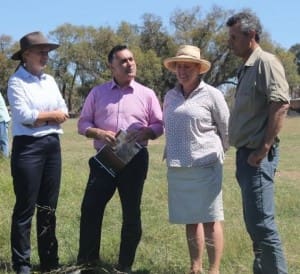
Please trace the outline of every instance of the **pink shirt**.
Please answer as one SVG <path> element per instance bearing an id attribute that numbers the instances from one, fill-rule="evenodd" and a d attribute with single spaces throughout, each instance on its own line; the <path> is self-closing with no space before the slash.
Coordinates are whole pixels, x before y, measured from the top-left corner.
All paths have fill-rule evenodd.
<path id="1" fill-rule="evenodd" d="M 146 127 L 150 127 L 158 138 L 163 133 L 162 110 L 159 102 L 153 90 L 146 87 L 133 80 L 129 87 L 121 88 L 113 81 L 108 82 L 97 86 L 92 89 L 86 99 L 78 122 L 78 130 L 79 134 L 85 135 L 87 129 L 91 127 L 116 132 L 120 129 L 127 130 L 137 130 Z M 94 146 L 97 151 L 105 144 L 102 141 L 94 139 Z M 142 145 L 147 145 L 147 143 L 143 143 Z"/>

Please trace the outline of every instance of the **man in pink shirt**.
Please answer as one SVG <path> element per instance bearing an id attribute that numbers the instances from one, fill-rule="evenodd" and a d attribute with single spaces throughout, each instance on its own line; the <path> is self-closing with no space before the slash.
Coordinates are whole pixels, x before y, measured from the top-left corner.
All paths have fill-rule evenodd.
<path id="1" fill-rule="evenodd" d="M 117 189 L 120 197 L 123 217 L 120 248 L 118 264 L 115 268 L 115 273 L 131 273 L 131 268 L 134 261 L 136 250 L 142 235 L 140 206 L 144 182 L 146 178 L 148 167 L 148 157 L 147 144 L 149 139 L 154 139 L 162 135 L 163 131 L 162 113 L 160 104 L 153 90 L 146 87 L 135 81 L 136 71 L 136 64 L 132 53 L 126 46 L 118 45 L 111 50 L 108 56 L 108 61 L 113 77 L 111 81 L 95 87 L 90 92 L 84 104 L 78 123 L 78 133 L 94 139 L 94 146 L 97 151 L 105 145 L 115 146 L 115 134 L 121 129 L 126 130 L 130 140 L 134 140 L 143 147 L 116 177 L 111 176 L 105 169 L 101 167 L 93 157 L 89 161 L 90 173 L 81 208 L 80 234 L 78 264 L 89 265 L 94 265 L 100 262 L 100 248 L 102 223 L 105 206 L 112 197 Z"/>

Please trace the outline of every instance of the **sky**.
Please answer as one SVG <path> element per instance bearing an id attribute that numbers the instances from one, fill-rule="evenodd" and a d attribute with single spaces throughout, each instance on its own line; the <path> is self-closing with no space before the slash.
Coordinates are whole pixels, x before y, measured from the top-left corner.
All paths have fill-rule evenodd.
<path id="1" fill-rule="evenodd" d="M 287 50 L 293 45 L 300 42 L 300 18 L 299 14 L 300 6 L 300 0 L 294 0 L 277 1 L 269 0 L 209 0 L 205 1 L 197 0 L 105 0 L 53 0 L 49 1 L 31 0 L 21 0 L 17 1 L 9 0 L 1 0 L 0 13 L 0 35 L 8 35 L 12 37 L 14 41 L 18 41 L 24 35 L 30 32 L 40 30 L 46 35 L 64 23 L 69 23 L 76 26 L 92 26 L 97 27 L 104 26 L 109 26 L 115 28 L 123 21 L 133 24 L 142 24 L 142 15 L 146 13 L 151 13 L 162 18 L 165 27 L 169 27 L 169 18 L 176 9 L 189 10 L 196 6 L 200 6 L 204 15 L 211 11 L 213 4 L 228 10 L 240 11 L 241 9 L 248 8 L 255 12 L 260 19 L 264 29 L 270 34 L 272 40 Z"/>

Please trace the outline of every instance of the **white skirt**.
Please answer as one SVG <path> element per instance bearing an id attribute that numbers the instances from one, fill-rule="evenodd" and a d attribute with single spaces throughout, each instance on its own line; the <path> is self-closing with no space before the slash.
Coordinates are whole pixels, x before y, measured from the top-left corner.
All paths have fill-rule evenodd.
<path id="1" fill-rule="evenodd" d="M 169 220 L 171 223 L 182 224 L 189 224 L 204 223 L 224 220 L 222 192 L 222 178 L 223 168 L 221 163 L 219 162 L 207 167 L 168 167 L 167 175 L 168 185 L 168 196 L 169 216 Z"/>

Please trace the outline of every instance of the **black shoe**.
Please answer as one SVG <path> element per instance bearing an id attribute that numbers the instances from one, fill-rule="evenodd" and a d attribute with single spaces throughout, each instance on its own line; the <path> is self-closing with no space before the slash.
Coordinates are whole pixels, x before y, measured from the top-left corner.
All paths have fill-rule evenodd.
<path id="1" fill-rule="evenodd" d="M 132 274 L 131 267 L 125 267 L 118 265 L 113 269 L 113 272 L 111 273 L 116 274 Z"/>
<path id="2" fill-rule="evenodd" d="M 96 260 L 88 261 L 78 260 L 77 263 L 77 265 L 80 269 L 80 273 L 83 274 L 95 274 L 99 273 L 99 269 L 102 265 L 102 263 L 100 259 L 94 259 Z"/>

